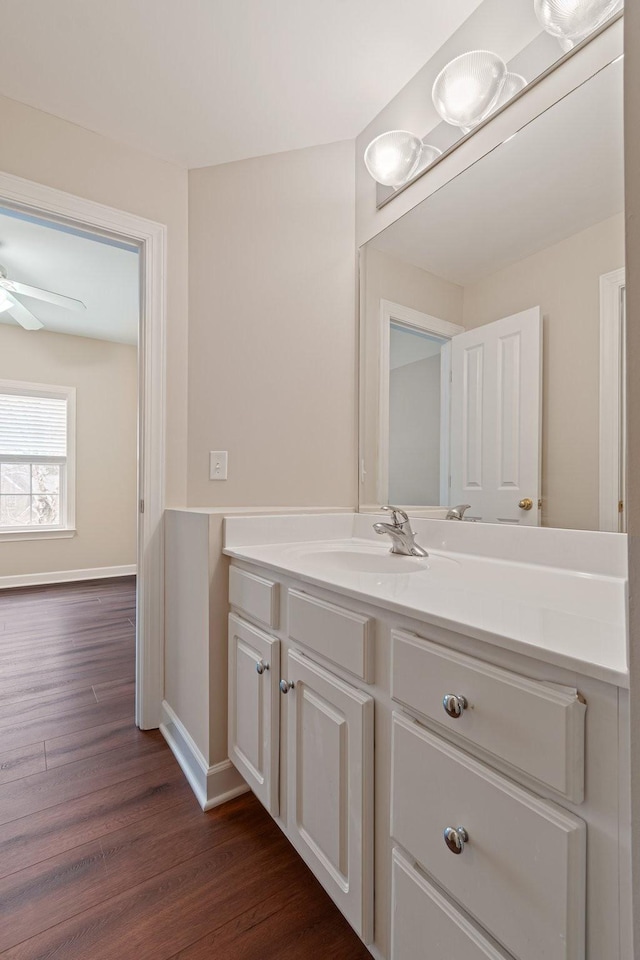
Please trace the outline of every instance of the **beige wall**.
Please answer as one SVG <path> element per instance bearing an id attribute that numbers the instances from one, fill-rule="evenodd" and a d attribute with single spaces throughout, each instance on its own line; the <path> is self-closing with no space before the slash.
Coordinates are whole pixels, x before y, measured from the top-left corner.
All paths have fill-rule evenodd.
<path id="1" fill-rule="evenodd" d="M 384 299 L 411 308 L 452 323 L 462 324 L 463 310 L 463 288 L 367 245 L 360 250 L 361 325 L 364 333 L 361 345 L 361 363 L 364 374 L 361 385 L 361 456 L 365 458 L 366 474 L 360 489 L 360 504 L 371 505 L 378 502 L 377 469 L 379 421 L 378 410 L 379 401 L 380 327 L 380 301 Z"/>
<path id="2" fill-rule="evenodd" d="M 187 172 L 75 125 L 6 98 L 0 97 L 0 127 L 5 133 L 0 139 L 0 170 L 163 223 L 168 226 L 167 275 L 168 314 L 167 319 L 167 456 L 166 503 L 180 505 L 186 503 L 186 401 L 188 300 L 187 277 Z"/>
<path id="3" fill-rule="evenodd" d="M 0 544 L 0 577 L 69 570 L 78 570 L 136 564 L 137 490 L 137 347 L 44 331 L 30 332 L 14 326 L 0 323 L 0 379 L 76 387 L 76 536 L 70 539 L 7 541 Z"/>
<path id="4" fill-rule="evenodd" d="M 587 529 L 599 529 L 599 347 L 600 326 L 599 279 L 601 275 L 624 266 L 624 216 L 620 214 L 512 265 L 464 289 L 464 327 L 472 328 L 537 305 L 541 306 L 544 320 L 543 401 L 543 523 L 548 526 Z"/>
<path id="5" fill-rule="evenodd" d="M 190 322 L 189 383 L 188 503 L 197 506 L 292 505 L 354 505 L 356 500 L 356 349 L 354 233 L 354 144 L 346 142 L 189 171 Z M 229 478 L 225 483 L 209 481 L 209 450 L 229 450 Z"/>

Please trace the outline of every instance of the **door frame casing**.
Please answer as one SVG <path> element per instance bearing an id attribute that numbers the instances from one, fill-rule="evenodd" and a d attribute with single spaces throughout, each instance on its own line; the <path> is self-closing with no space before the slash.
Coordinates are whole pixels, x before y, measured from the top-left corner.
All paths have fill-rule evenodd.
<path id="1" fill-rule="evenodd" d="M 391 324 L 395 322 L 407 327 L 450 340 L 455 336 L 465 332 L 465 328 L 460 325 L 440 319 L 425 313 L 385 299 L 380 299 L 378 399 L 378 423 L 377 496 L 378 504 L 382 505 L 388 503 L 389 473 L 389 419 L 390 397 L 389 382 L 390 336 Z M 441 500 L 443 484 L 448 487 L 448 436 L 441 438 Z M 449 411 L 447 383 L 441 383 L 441 398 L 446 401 L 442 411 L 442 416 L 448 419 Z M 450 363 L 450 345 L 443 353 L 442 364 Z"/>
<path id="2" fill-rule="evenodd" d="M 599 402 L 599 530 L 604 531 L 620 532 L 621 518 L 618 503 L 622 496 L 621 479 L 623 472 L 624 435 L 622 393 L 624 381 L 624 341 L 621 320 L 622 292 L 625 286 L 625 267 L 600 275 L 600 379 Z"/>
<path id="3" fill-rule="evenodd" d="M 136 661 L 136 724 L 144 730 L 159 727 L 164 689 L 164 579 L 163 518 L 165 499 L 166 349 L 166 261 L 167 231 L 166 225 L 20 177 L 0 172 L 0 202 L 84 228 L 89 232 L 104 233 L 138 245 L 140 253 L 140 312 L 138 354 L 138 499 Z"/>

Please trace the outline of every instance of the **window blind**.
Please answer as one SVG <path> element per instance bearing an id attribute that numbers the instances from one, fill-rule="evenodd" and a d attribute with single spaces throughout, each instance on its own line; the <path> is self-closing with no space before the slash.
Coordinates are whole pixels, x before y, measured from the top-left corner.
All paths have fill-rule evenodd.
<path id="1" fill-rule="evenodd" d="M 67 457 L 67 399 L 59 398 L 6 394 L 0 393 L 0 459 L 3 455 L 31 457 Z"/>

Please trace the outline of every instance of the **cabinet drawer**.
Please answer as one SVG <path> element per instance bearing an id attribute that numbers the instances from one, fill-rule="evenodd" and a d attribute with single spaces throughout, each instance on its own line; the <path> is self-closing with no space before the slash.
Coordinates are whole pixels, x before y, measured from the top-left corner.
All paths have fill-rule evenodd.
<path id="1" fill-rule="evenodd" d="M 292 589 L 289 593 L 288 620 L 290 637 L 332 662 L 368 682 L 373 682 L 373 625 L 370 618 Z"/>
<path id="2" fill-rule="evenodd" d="M 534 796 L 397 712 L 393 716 L 391 834 L 488 932 L 519 960 L 585 960 L 585 871 L 586 831 L 584 822 L 557 806 Z M 469 837 L 460 855 L 453 854 L 445 842 L 443 832 L 447 827 L 464 829 Z"/>
<path id="3" fill-rule="evenodd" d="M 441 958 L 451 958 L 455 960 L 510 960 L 507 954 L 494 944 L 419 873 L 398 849 L 393 850 L 392 880 L 392 913 L 391 960 L 435 960 Z"/>
<path id="4" fill-rule="evenodd" d="M 586 708 L 575 689 L 531 680 L 402 631 L 392 631 L 392 656 L 391 687 L 392 697 L 555 790 L 575 802 L 581 802 L 584 794 L 584 732 Z M 443 697 L 452 694 L 465 699 L 466 707 L 457 718 L 449 716 L 443 705 Z"/>
<path id="5" fill-rule="evenodd" d="M 237 608 L 265 626 L 274 629 L 279 626 L 279 584 L 275 582 L 240 569 L 232 565 L 229 570 L 229 601 L 232 606 Z"/>

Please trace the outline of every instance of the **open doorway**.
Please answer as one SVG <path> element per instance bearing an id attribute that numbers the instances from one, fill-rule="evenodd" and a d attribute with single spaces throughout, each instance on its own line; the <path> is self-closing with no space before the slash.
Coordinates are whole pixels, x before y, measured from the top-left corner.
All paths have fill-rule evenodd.
<path id="1" fill-rule="evenodd" d="M 1 779 L 21 779 L 88 756 L 104 758 L 109 750 L 127 746 L 134 732 L 138 483 L 138 344 L 140 320 L 140 246 L 0 204 L 0 589 L 0 708 L 6 723 L 0 755 Z M 21 722 L 29 733 L 15 729 Z"/>
<path id="2" fill-rule="evenodd" d="M 115 254 L 127 252 L 136 258 L 138 337 L 137 363 L 134 365 L 137 377 L 135 431 L 137 433 L 137 469 L 133 468 L 136 491 L 133 506 L 134 538 L 138 539 L 132 566 L 136 572 L 135 715 L 137 725 L 144 729 L 158 727 L 165 677 L 163 676 L 164 610 L 163 609 L 162 515 L 164 509 L 164 412 L 165 412 L 165 250 L 167 229 L 163 225 L 34 183 L 0 173 L 0 207 L 9 212 L 14 222 L 33 226 L 39 220 L 49 225 L 44 227 L 60 236 L 78 239 L 83 236 L 87 242 Z M 30 518 L 44 505 L 47 509 L 57 505 L 62 512 L 47 515 L 59 526 L 45 540 L 54 539 L 65 530 L 69 534 L 70 494 L 75 472 L 68 462 L 68 447 L 65 462 L 59 462 L 59 495 L 62 498 L 55 503 L 53 490 L 29 490 L 32 500 L 35 495 L 39 505 L 29 504 Z M 97 455 L 105 478 L 117 486 L 118 477 L 110 472 L 109 449 L 105 448 Z M 37 318 L 36 299 L 19 295 L 17 287 L 7 291 L 13 301 L 19 300 Z M 74 405 L 72 393 L 67 397 L 67 431 L 71 424 L 73 408 L 79 419 L 77 391 Z M 61 292 L 50 279 L 44 286 L 56 293 Z M 48 494 L 51 502 L 47 508 L 41 494 Z M 54 310 L 55 305 L 42 301 L 46 309 Z M 10 377 L 19 383 L 39 383 Z M 54 455 L 50 450 L 43 454 L 46 460 Z M 74 336 L 57 330 L 55 335 Z M 37 338 L 41 330 L 28 332 Z M 43 286 L 32 279 L 30 286 Z M 110 278 L 113 285 L 117 286 L 117 277 Z M 103 518 L 103 526 L 108 526 L 108 518 Z M 94 393 L 100 389 L 97 378 Z M 76 489 L 75 500 L 78 501 L 79 491 Z"/>

